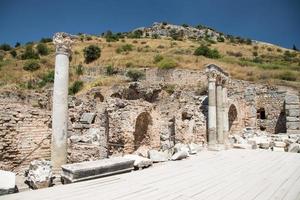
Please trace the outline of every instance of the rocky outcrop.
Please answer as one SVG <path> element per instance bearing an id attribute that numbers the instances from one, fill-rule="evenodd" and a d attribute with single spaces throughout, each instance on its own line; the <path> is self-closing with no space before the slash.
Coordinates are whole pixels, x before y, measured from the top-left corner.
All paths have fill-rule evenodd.
<path id="1" fill-rule="evenodd" d="M 151 37 L 160 36 L 173 37 L 184 38 L 193 39 L 208 38 L 214 41 L 217 41 L 217 38 L 224 35 L 212 29 L 205 27 L 201 27 L 195 28 L 191 26 L 185 26 L 175 25 L 166 23 L 162 23 L 154 22 L 152 26 L 145 28 L 144 27 L 133 30 L 135 31 L 139 30 L 143 32 L 144 36 L 153 36 Z"/>

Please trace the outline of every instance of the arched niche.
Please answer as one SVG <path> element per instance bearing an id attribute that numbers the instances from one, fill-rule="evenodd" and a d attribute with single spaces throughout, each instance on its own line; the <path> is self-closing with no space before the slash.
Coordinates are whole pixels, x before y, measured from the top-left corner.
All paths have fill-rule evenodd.
<path id="1" fill-rule="evenodd" d="M 238 114 L 236 106 L 233 104 L 231 104 L 229 108 L 228 115 L 229 131 L 231 131 L 235 128 L 234 127 L 236 124 L 238 118 Z"/>
<path id="2" fill-rule="evenodd" d="M 152 124 L 152 119 L 151 115 L 147 112 L 142 112 L 144 113 L 139 114 L 136 120 L 134 135 L 134 150 L 137 150 L 139 147 L 144 146 L 150 146 L 151 139 L 150 135 L 151 136 L 150 132 Z"/>

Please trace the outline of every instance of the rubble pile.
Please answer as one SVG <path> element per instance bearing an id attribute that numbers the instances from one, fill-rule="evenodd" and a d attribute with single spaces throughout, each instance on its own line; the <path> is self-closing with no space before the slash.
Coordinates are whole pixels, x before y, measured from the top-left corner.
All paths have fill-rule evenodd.
<path id="1" fill-rule="evenodd" d="M 252 128 L 245 128 L 242 133 L 241 135 L 236 134 L 232 135 L 229 136 L 229 140 L 233 147 L 233 148 L 248 149 L 257 149 L 257 148 L 274 151 L 281 152 L 287 152 L 300 153 L 300 134 L 291 134 L 289 135 L 284 133 L 278 134 L 271 134 L 264 131 L 259 131 L 255 130 Z"/>

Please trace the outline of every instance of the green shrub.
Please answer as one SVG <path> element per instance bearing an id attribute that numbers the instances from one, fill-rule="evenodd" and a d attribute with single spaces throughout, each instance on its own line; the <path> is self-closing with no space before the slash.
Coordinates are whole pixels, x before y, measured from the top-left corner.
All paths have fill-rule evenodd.
<path id="1" fill-rule="evenodd" d="M 131 62 L 129 62 L 125 64 L 126 68 L 130 68 L 134 66 L 135 65 Z"/>
<path id="2" fill-rule="evenodd" d="M 9 51 L 13 48 L 8 44 L 4 44 L 6 43 L 0 45 L 0 50 L 7 51 Z"/>
<path id="3" fill-rule="evenodd" d="M 158 54 L 154 56 L 154 63 L 157 63 L 161 61 L 161 59 L 162 61 L 164 57 L 162 55 Z"/>
<path id="4" fill-rule="evenodd" d="M 194 53 L 194 55 L 198 56 L 200 55 L 210 58 L 216 58 L 216 59 L 221 57 L 217 49 L 210 49 L 209 47 L 202 45 L 196 49 Z"/>
<path id="5" fill-rule="evenodd" d="M 140 71 L 142 70 L 134 69 L 130 69 L 126 72 L 126 76 L 130 78 L 131 81 L 137 81 L 144 77 L 145 76 L 144 72 Z"/>
<path id="6" fill-rule="evenodd" d="M 255 57 L 252 61 L 255 63 L 263 63 L 263 60 L 259 57 Z"/>
<path id="7" fill-rule="evenodd" d="M 267 50 L 271 52 L 272 51 L 274 50 L 270 47 L 268 47 Z"/>
<path id="8" fill-rule="evenodd" d="M 15 47 L 16 48 L 22 45 L 18 42 L 16 42 Z"/>
<path id="9" fill-rule="evenodd" d="M 259 47 L 257 46 L 253 46 L 253 47 L 254 50 L 258 50 Z"/>
<path id="10" fill-rule="evenodd" d="M 253 51 L 255 52 L 252 52 L 253 56 L 256 56 L 254 57 L 258 56 L 258 52 L 257 51 Z"/>
<path id="11" fill-rule="evenodd" d="M 252 44 L 252 40 L 248 38 L 248 40 L 247 38 L 245 43 L 248 45 L 251 45 Z"/>
<path id="12" fill-rule="evenodd" d="M 109 76 L 116 74 L 117 74 L 117 70 L 112 66 L 110 65 L 106 67 L 106 74 Z"/>
<path id="13" fill-rule="evenodd" d="M 41 38 L 40 42 L 43 43 L 47 43 L 52 42 L 52 38 Z"/>
<path id="14" fill-rule="evenodd" d="M 49 54 L 49 50 L 46 44 L 43 43 L 39 43 L 36 47 L 36 49 L 39 55 L 40 55 L 44 56 Z"/>
<path id="15" fill-rule="evenodd" d="M 169 94 L 173 94 L 175 90 L 175 87 L 177 87 L 173 84 L 167 84 L 165 85 L 161 88 Z"/>
<path id="16" fill-rule="evenodd" d="M 163 58 L 162 60 L 157 63 L 158 67 L 161 69 L 168 69 L 175 68 L 177 65 L 177 63 L 173 60 L 170 58 Z"/>
<path id="17" fill-rule="evenodd" d="M 101 56 L 101 50 L 98 46 L 94 45 L 89 45 L 89 46 L 84 48 L 83 53 L 84 51 L 85 62 L 88 63 L 89 63 L 97 59 Z"/>
<path id="18" fill-rule="evenodd" d="M 240 52 L 227 51 L 226 53 L 230 56 L 238 57 L 242 57 L 244 55 Z"/>
<path id="19" fill-rule="evenodd" d="M 29 44 L 31 45 L 27 45 L 25 49 L 25 52 L 21 55 L 21 59 L 25 60 L 26 59 L 39 59 L 39 55 L 34 51 L 33 46 L 34 45 Z"/>
<path id="20" fill-rule="evenodd" d="M 42 76 L 41 79 L 41 80 L 38 84 L 38 85 L 40 88 L 45 86 L 46 85 L 48 84 L 46 83 L 53 83 L 54 81 L 54 74 L 55 74 L 53 70 L 50 71 Z"/>
<path id="21" fill-rule="evenodd" d="M 218 38 L 217 36 L 217 41 L 220 42 L 224 42 L 225 41 L 224 37 L 220 36 Z"/>
<path id="22" fill-rule="evenodd" d="M 69 94 L 72 95 L 73 95 L 77 93 L 82 89 L 84 84 L 83 81 L 76 80 L 78 81 L 73 82 L 69 88 Z"/>
<path id="23" fill-rule="evenodd" d="M 186 28 L 190 26 L 187 24 L 182 24 L 181 26 Z"/>
<path id="24" fill-rule="evenodd" d="M 143 34 L 143 31 L 139 30 L 137 30 L 128 34 L 128 38 L 141 38 Z"/>
<path id="25" fill-rule="evenodd" d="M 169 33 L 170 33 L 170 37 L 175 40 L 182 40 L 183 39 L 183 35 L 184 35 L 183 31 L 176 31 L 176 29 L 171 29 Z"/>
<path id="26" fill-rule="evenodd" d="M 39 69 L 40 67 L 39 62 L 36 60 L 29 60 L 26 62 L 25 63 L 23 67 L 24 70 L 29 71 L 35 71 Z"/>
<path id="27" fill-rule="evenodd" d="M 290 71 L 285 71 L 281 73 L 278 75 L 278 77 L 279 79 L 289 81 L 296 81 L 297 79 L 297 75 L 294 73 Z"/>
<path id="28" fill-rule="evenodd" d="M 108 30 L 110 31 L 107 31 L 104 35 L 105 38 L 107 42 L 115 42 L 119 40 L 119 36 L 117 34 L 113 34 L 112 31 Z"/>
<path id="29" fill-rule="evenodd" d="M 14 59 L 15 57 L 16 59 L 17 53 L 15 50 L 11 50 L 10 53 Z"/>
<path id="30" fill-rule="evenodd" d="M 116 49 L 116 51 L 117 53 L 128 52 L 133 50 L 133 45 L 129 44 L 125 44 L 120 47 Z"/>
<path id="31" fill-rule="evenodd" d="M 0 60 L 1 62 L 4 58 L 5 54 L 3 51 L 0 51 Z"/>
<path id="32" fill-rule="evenodd" d="M 82 64 L 78 64 L 80 65 L 77 65 L 75 69 L 76 75 L 78 75 L 79 76 L 83 74 L 84 69 Z"/>
<path id="33" fill-rule="evenodd" d="M 152 39 L 159 39 L 161 37 L 159 35 L 155 33 L 156 34 L 153 34 L 151 35 Z"/>

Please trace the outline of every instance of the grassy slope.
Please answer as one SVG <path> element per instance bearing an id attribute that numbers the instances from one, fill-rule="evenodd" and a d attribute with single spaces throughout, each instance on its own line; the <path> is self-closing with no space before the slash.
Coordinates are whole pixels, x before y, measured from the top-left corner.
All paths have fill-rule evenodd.
<path id="1" fill-rule="evenodd" d="M 158 54 L 172 59 L 176 61 L 178 67 L 190 69 L 203 69 L 206 64 L 214 63 L 220 66 L 230 73 L 231 76 L 235 78 L 250 81 L 290 86 L 300 90 L 300 63 L 287 62 L 279 61 L 286 49 L 277 46 L 262 44 L 254 44 L 250 45 L 242 44 L 233 44 L 228 42 L 212 44 L 209 47 L 218 49 L 222 56 L 220 59 L 211 59 L 201 56 L 194 56 L 193 52 L 203 42 L 187 40 L 181 41 L 175 41 L 168 38 L 156 39 L 126 39 L 115 42 L 106 42 L 104 38 L 96 37 L 92 36 L 92 40 L 82 42 L 76 41 L 73 48 L 73 54 L 71 64 L 71 71 L 74 71 L 74 66 L 83 63 L 84 67 L 95 66 L 106 66 L 111 65 L 115 67 L 124 67 L 128 66 L 141 67 L 157 67 L 153 60 L 154 56 Z M 40 60 L 41 67 L 38 71 L 30 72 L 23 70 L 24 60 L 15 59 L 7 52 L 0 70 L 0 83 L 1 87 L 16 88 L 30 80 L 35 80 L 54 68 L 54 47 L 52 43 L 46 43 L 52 52 L 47 56 L 42 56 Z M 96 44 L 102 49 L 101 57 L 97 60 L 89 64 L 84 64 L 83 48 L 91 44 Z M 116 53 L 116 49 L 125 44 L 133 44 L 133 50 L 125 53 Z M 248 60 L 254 59 L 253 52 L 257 51 L 259 56 L 263 55 L 265 61 L 261 65 Z M 282 79 L 288 72 L 290 76 L 296 77 L 296 81 L 286 81 Z M 228 55 L 228 50 L 235 53 L 241 52 L 243 60 L 239 57 Z M 19 56 L 23 50 L 24 52 L 24 47 L 20 47 L 16 49 Z M 296 58 L 300 59 L 300 53 L 297 53 Z M 77 78 L 75 76 L 71 76 L 71 81 Z"/>

